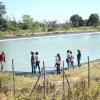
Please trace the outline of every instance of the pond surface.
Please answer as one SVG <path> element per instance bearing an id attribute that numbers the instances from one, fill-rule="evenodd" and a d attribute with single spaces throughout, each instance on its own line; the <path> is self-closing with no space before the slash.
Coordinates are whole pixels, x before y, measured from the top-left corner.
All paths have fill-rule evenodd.
<path id="1" fill-rule="evenodd" d="M 31 70 L 31 64 L 30 62 L 31 56 L 30 52 L 33 51 L 35 52 L 38 51 L 40 55 L 40 63 L 41 67 L 43 66 L 42 62 L 44 61 L 46 67 L 54 67 L 55 63 L 55 57 L 57 53 L 60 53 L 62 61 L 65 61 L 67 53 L 66 55 L 66 53 L 68 49 L 72 51 L 74 56 L 74 64 L 77 65 L 77 58 L 76 60 L 77 54 L 77 49 L 81 50 L 82 58 L 81 57 L 81 62 L 83 63 L 87 62 L 87 57 L 89 56 L 91 61 L 93 60 L 100 59 L 100 34 L 98 33 L 94 34 L 96 33 L 91 34 L 87 33 L 79 33 L 81 34 L 77 34 L 71 35 L 72 34 L 66 35 L 59 35 L 51 36 L 33 37 L 29 38 L 15 39 L 10 39 L 0 40 L 0 54 L 3 50 L 5 53 L 6 59 L 5 70 L 10 71 L 12 70 L 12 59 L 14 59 L 14 63 L 15 71 L 30 72 Z M 65 67 L 67 67 L 67 65 L 65 62 Z M 51 68 L 46 68 L 48 69 L 53 69 Z M 62 64 L 61 65 L 62 67 Z"/>

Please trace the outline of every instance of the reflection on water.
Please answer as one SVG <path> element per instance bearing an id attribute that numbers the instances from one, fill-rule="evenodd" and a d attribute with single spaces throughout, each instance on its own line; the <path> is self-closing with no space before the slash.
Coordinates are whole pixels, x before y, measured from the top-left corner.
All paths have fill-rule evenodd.
<path id="1" fill-rule="evenodd" d="M 14 66 L 16 71 L 31 71 L 31 67 L 30 60 L 31 55 L 30 52 L 33 51 L 35 52 L 38 51 L 40 55 L 41 65 L 42 68 L 42 61 L 44 61 L 46 67 L 54 67 L 55 61 L 55 55 L 58 53 L 60 53 L 62 61 L 64 60 L 65 61 L 67 53 L 66 55 L 66 53 L 69 48 L 73 53 L 75 59 L 74 60 L 76 66 L 77 62 L 76 57 L 77 53 L 77 49 L 80 49 L 82 54 L 82 58 L 81 61 L 82 63 L 87 62 L 87 56 L 90 56 L 90 60 L 92 60 L 99 59 L 100 57 L 100 45 L 99 47 L 100 41 L 100 34 L 86 34 L 84 35 L 72 35 L 58 36 L 46 37 L 46 36 L 39 38 L 22 39 L 14 40 L 4 41 L 0 41 L 0 54 L 3 50 L 5 52 L 6 58 L 5 70 L 11 70 L 12 66 L 12 59 L 14 59 Z M 67 67 L 67 65 L 65 62 L 65 67 Z"/>

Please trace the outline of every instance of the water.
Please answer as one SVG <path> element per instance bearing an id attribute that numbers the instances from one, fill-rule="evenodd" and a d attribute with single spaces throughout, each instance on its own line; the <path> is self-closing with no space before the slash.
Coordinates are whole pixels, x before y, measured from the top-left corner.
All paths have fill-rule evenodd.
<path id="1" fill-rule="evenodd" d="M 91 60 L 100 59 L 100 34 L 88 34 L 88 33 L 83 35 L 81 32 L 80 34 L 70 35 L 71 34 L 67 35 L 52 36 L 48 37 L 48 36 L 29 38 L 20 39 L 16 39 L 10 40 L 11 39 L 5 40 L 0 40 L 0 54 L 3 50 L 5 52 L 6 58 L 5 70 L 10 71 L 12 70 L 12 59 L 14 59 L 14 63 L 15 71 L 31 72 L 31 67 L 30 60 L 31 56 L 30 52 L 33 51 L 35 52 L 38 51 L 40 55 L 40 59 L 41 63 L 40 62 L 41 67 L 43 66 L 42 61 L 44 61 L 46 67 L 54 67 L 55 63 L 55 57 L 57 53 L 60 53 L 62 61 L 64 60 L 65 61 L 67 53 L 66 55 L 66 53 L 68 49 L 72 51 L 73 52 L 75 65 L 77 64 L 77 58 L 76 60 L 77 53 L 77 49 L 80 49 L 82 54 L 82 58 L 81 61 L 82 63 L 87 62 L 87 58 L 89 55 L 90 59 Z M 67 67 L 67 65 L 65 62 L 65 67 Z M 46 68 L 49 69 L 53 69 L 51 68 Z"/>

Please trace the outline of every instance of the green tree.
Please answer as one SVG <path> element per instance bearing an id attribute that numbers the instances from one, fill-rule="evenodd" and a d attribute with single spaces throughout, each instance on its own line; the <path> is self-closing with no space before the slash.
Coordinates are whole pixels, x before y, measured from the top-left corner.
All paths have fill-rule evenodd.
<path id="1" fill-rule="evenodd" d="M 24 24 L 25 28 L 27 26 L 28 29 L 31 29 L 32 27 L 33 22 L 34 22 L 33 18 L 29 15 L 23 15 L 22 18 L 22 20 L 25 25 Z"/>
<path id="2" fill-rule="evenodd" d="M 84 20 L 84 26 L 87 26 L 88 19 L 84 19 L 83 22 Z"/>
<path id="3" fill-rule="evenodd" d="M 84 21 L 83 20 L 81 16 L 80 18 L 80 16 L 76 14 L 72 16 L 71 15 L 70 20 L 71 22 L 74 27 L 79 27 L 84 25 Z"/>
<path id="4" fill-rule="evenodd" d="M 67 30 L 72 26 L 70 22 L 66 21 L 65 23 L 61 23 L 60 26 L 61 29 L 66 31 Z"/>
<path id="5" fill-rule="evenodd" d="M 25 23 L 19 22 L 18 25 L 21 30 L 27 30 L 28 29 L 28 25 Z"/>
<path id="6" fill-rule="evenodd" d="M 4 16 L 2 15 L 6 14 L 6 9 L 5 5 L 1 4 L 4 2 L 0 2 L 0 16 Z"/>
<path id="7" fill-rule="evenodd" d="M 4 14 L 6 14 L 6 10 L 5 5 L 1 4 L 4 2 L 0 2 L 0 30 L 2 31 L 6 31 L 7 29 L 7 22 L 3 17 Z"/>
<path id="8" fill-rule="evenodd" d="M 99 23 L 99 18 L 98 14 L 91 14 L 89 17 L 87 24 L 90 26 L 97 26 Z"/>
<path id="9" fill-rule="evenodd" d="M 0 30 L 2 31 L 6 31 L 8 29 L 7 22 L 4 18 L 0 17 Z"/>
<path id="10" fill-rule="evenodd" d="M 83 21 L 82 17 L 79 16 L 79 26 L 83 26 L 84 24 L 84 19 Z"/>
<path id="11" fill-rule="evenodd" d="M 48 24 L 48 31 L 56 31 L 58 26 L 57 21 L 58 20 L 53 20 L 55 21 L 49 21 Z"/>

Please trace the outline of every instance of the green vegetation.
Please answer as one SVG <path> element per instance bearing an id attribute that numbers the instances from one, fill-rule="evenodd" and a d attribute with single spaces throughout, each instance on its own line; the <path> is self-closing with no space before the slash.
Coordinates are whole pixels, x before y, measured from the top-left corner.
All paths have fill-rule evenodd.
<path id="1" fill-rule="evenodd" d="M 94 14 L 90 14 L 89 18 L 88 19 L 84 19 L 80 16 L 77 14 L 73 15 L 70 17 L 70 21 L 67 21 L 63 23 L 58 23 L 58 21 L 57 20 L 49 21 L 43 20 L 42 22 L 36 21 L 33 20 L 35 19 L 31 17 L 31 15 L 24 14 L 22 17 L 22 21 L 16 21 L 16 20 L 13 15 L 12 21 L 8 16 L 6 18 L 6 8 L 4 4 L 2 3 L 4 2 L 0 2 L 0 36 L 2 37 L 15 36 L 32 35 L 37 34 L 35 35 L 41 34 L 58 33 L 75 32 L 82 32 L 86 31 L 84 32 L 91 31 L 100 31 L 100 24 L 99 15 L 95 13 Z"/>
<path id="2" fill-rule="evenodd" d="M 71 89 L 69 89 L 68 84 L 65 77 L 65 100 L 69 100 L 67 99 L 74 100 L 100 100 L 100 60 L 93 62 L 90 63 L 91 72 L 90 73 L 90 87 L 88 90 L 88 69 L 87 64 L 82 65 L 80 68 L 75 68 L 68 71 L 65 71 L 65 73 L 68 79 L 70 86 Z M 33 87 L 35 86 L 36 82 L 38 79 L 38 77 L 29 75 L 27 76 L 21 75 L 23 76 L 15 76 L 16 95 L 16 100 L 62 100 L 63 96 L 62 97 L 63 91 L 62 79 L 63 80 L 62 74 L 60 75 L 52 74 L 54 75 L 47 75 L 46 78 L 46 94 L 44 99 L 44 81 L 43 76 L 41 76 L 39 81 L 33 91 L 31 97 L 30 94 L 31 92 Z M 12 74 L 0 72 L 0 100 L 13 100 L 13 79 Z"/>

